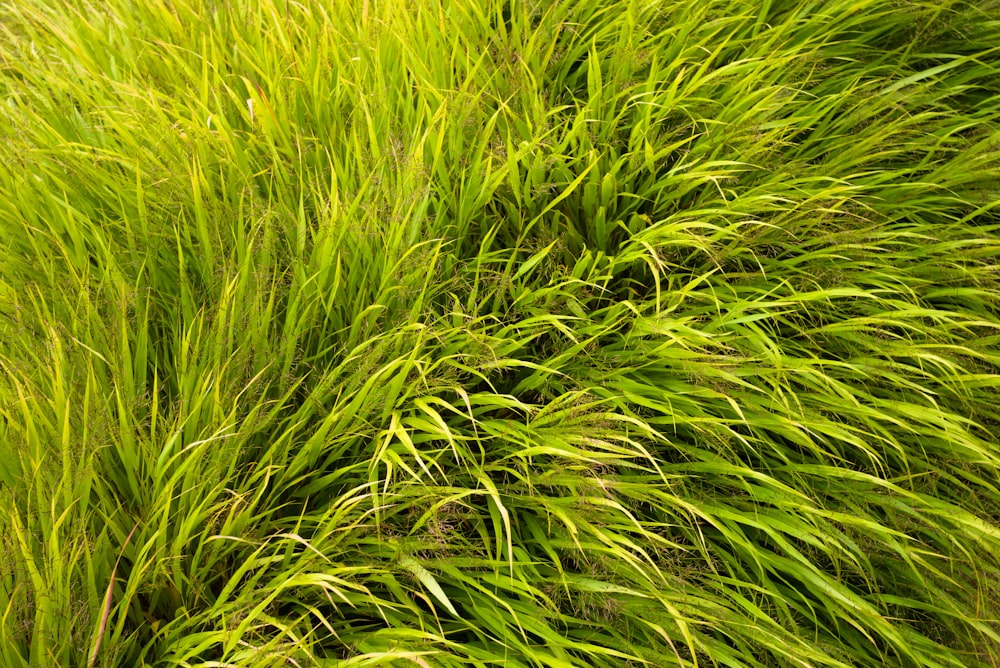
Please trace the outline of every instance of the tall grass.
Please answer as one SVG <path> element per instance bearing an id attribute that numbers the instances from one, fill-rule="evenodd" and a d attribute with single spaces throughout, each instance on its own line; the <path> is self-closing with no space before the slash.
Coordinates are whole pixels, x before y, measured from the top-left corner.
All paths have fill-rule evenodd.
<path id="1" fill-rule="evenodd" d="M 991 1 L 608 0 L 603 2 L 392 0 L 3 0 L 0 4 L 0 569 L 0 666 L 874 666 L 1000 666 L 1000 6 Z"/>

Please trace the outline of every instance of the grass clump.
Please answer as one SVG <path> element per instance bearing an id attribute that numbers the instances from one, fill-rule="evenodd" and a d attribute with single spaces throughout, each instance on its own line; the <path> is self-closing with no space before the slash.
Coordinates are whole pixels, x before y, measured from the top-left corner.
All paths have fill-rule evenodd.
<path id="1" fill-rule="evenodd" d="M 0 663 L 5 666 L 881 666 L 1000 666 L 1000 271 L 1000 8 L 991 2 L 782 1 L 445 2 L 278 0 L 7 0 L 0 7 L 0 358 Z"/>

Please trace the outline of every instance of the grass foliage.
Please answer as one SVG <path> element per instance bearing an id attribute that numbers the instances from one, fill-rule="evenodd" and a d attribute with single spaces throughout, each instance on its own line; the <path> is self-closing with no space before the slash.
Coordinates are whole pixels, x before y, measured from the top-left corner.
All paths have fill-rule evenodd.
<path id="1" fill-rule="evenodd" d="M 0 5 L 0 665 L 47 666 L 750 666 L 1000 666 L 1000 6 L 991 0 L 555 0 L 4 0 Z"/>

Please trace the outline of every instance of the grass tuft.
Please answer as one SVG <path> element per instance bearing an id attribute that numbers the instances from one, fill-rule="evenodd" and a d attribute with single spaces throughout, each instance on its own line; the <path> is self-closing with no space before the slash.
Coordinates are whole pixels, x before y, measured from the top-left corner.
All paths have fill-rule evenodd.
<path id="1" fill-rule="evenodd" d="M 514 666 L 984 667 L 1000 666 L 1000 142 L 1000 10 L 994 2 L 850 0 L 528 2 L 277 0 L 7 0 L 0 3 L 0 205 L 0 663 L 4 666 Z"/>

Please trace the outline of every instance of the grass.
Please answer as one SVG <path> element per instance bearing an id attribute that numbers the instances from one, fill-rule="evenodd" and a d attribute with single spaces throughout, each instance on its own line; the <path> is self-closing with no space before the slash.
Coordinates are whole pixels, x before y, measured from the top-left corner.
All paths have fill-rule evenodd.
<path id="1" fill-rule="evenodd" d="M 0 13 L 0 297 L 0 664 L 10 668 L 54 666 L 751 666 L 1000 666 L 1000 4 L 987 0 L 448 1 L 440 0 L 2 0 Z"/>

